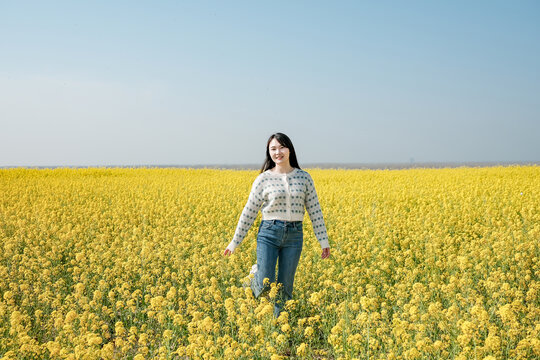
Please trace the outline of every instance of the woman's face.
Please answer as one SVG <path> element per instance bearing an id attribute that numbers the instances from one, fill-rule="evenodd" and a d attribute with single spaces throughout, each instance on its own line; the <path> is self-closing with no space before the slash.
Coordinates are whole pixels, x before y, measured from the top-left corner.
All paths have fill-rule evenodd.
<path id="1" fill-rule="evenodd" d="M 277 165 L 289 165 L 289 157 L 290 153 L 289 149 L 281 144 L 274 137 L 269 144 L 269 153 L 272 159 L 276 164 Z"/>

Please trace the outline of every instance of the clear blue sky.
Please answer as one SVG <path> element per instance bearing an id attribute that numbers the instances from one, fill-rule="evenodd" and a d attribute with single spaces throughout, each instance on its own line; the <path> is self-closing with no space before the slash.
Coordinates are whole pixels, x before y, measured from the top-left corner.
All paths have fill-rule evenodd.
<path id="1" fill-rule="evenodd" d="M 540 161 L 540 1 L 94 1 L 0 1 L 0 166 L 25 166 L 209 164 L 261 164 L 267 137 L 276 130 L 288 134 L 295 144 L 300 164 L 323 162 L 345 163 L 410 162 L 513 161 Z"/>

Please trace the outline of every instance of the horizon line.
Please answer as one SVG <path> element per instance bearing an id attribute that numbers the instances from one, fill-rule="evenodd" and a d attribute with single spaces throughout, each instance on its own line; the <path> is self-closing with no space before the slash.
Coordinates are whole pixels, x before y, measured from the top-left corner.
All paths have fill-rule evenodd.
<path id="1" fill-rule="evenodd" d="M 432 161 L 428 162 L 389 162 L 355 163 L 322 162 L 314 163 L 305 163 L 301 168 L 341 169 L 398 169 L 421 168 L 446 168 L 469 167 L 485 167 L 508 166 L 516 165 L 523 166 L 535 166 L 540 165 L 540 161 L 439 161 Z M 17 168 L 36 169 L 48 169 L 69 168 L 73 169 L 94 168 L 171 168 L 202 169 L 206 168 L 215 169 L 227 169 L 250 170 L 260 169 L 261 165 L 250 163 L 243 164 L 150 164 L 128 165 L 113 164 L 105 165 L 28 165 L 0 166 L 0 169 L 13 169 Z"/>

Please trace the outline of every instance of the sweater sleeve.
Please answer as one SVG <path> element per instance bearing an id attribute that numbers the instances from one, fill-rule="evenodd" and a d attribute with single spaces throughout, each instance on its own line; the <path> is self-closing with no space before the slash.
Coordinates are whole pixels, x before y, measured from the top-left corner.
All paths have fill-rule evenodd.
<path id="1" fill-rule="evenodd" d="M 258 212 L 263 203 L 262 184 L 262 179 L 260 175 L 254 182 L 246 204 L 242 212 L 232 240 L 227 247 L 232 253 L 243 240 L 247 234 L 248 231 L 254 222 L 258 214 Z"/>
<path id="2" fill-rule="evenodd" d="M 329 241 L 326 228 L 323 217 L 322 211 L 319 203 L 318 198 L 313 181 L 310 175 L 308 173 L 307 190 L 305 201 L 305 206 L 311 220 L 314 233 L 322 248 L 329 248 Z"/>

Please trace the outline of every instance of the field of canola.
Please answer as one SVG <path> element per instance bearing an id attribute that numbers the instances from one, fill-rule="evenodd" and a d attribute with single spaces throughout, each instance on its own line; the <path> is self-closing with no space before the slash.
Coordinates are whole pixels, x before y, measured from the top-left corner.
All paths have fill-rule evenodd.
<path id="1" fill-rule="evenodd" d="M 254 261 L 259 216 L 245 240 L 229 259 L 221 255 L 231 238 L 257 172 L 201 169 L 0 169 L 0 359 L 292 359 L 532 359 L 540 357 L 540 166 L 517 167 L 387 170 L 308 170 L 315 182 L 332 246 L 331 259 L 323 260 L 306 213 L 304 247 L 295 282 L 294 299 L 278 319 L 273 319 L 271 302 L 276 290 L 256 300 L 241 285 Z"/>

